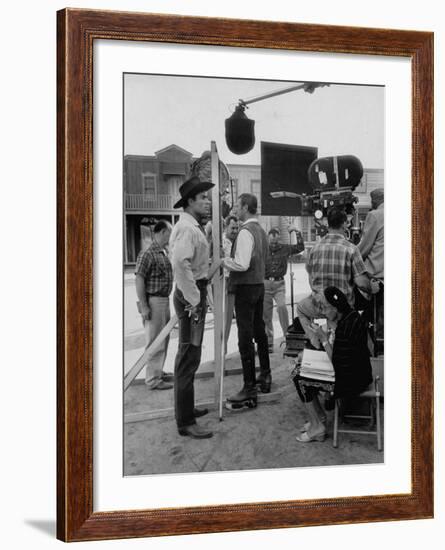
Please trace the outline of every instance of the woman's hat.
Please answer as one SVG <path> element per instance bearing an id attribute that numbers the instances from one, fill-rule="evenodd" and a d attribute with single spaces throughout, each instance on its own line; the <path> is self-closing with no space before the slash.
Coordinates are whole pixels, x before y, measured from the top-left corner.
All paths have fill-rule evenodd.
<path id="1" fill-rule="evenodd" d="M 206 191 L 214 187 L 213 183 L 205 181 L 201 181 L 198 176 L 193 176 L 182 184 L 179 189 L 180 194 L 182 198 L 174 204 L 174 209 L 186 206 L 188 198 L 197 194 L 198 193 Z"/>
<path id="2" fill-rule="evenodd" d="M 351 308 L 344 293 L 340 290 L 333 286 L 329 286 L 324 291 L 324 295 L 328 303 L 340 311 L 344 312 L 349 310 Z"/>

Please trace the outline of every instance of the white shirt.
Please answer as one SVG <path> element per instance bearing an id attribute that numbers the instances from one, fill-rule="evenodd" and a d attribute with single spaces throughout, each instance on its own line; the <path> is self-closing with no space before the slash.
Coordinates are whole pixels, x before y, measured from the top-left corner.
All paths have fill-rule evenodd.
<path id="1" fill-rule="evenodd" d="M 247 271 L 250 265 L 254 244 L 254 238 L 251 232 L 244 227 L 249 223 L 259 223 L 257 218 L 248 218 L 242 225 L 237 237 L 234 258 L 224 258 L 222 265 L 230 271 L 235 271 L 242 272 Z"/>
<path id="2" fill-rule="evenodd" d="M 208 277 L 209 257 L 209 247 L 206 237 L 197 220 L 189 214 L 185 212 L 181 214 L 180 219 L 173 228 L 169 244 L 171 260 L 176 285 L 183 294 L 185 299 L 193 306 L 199 305 L 200 300 L 200 292 L 195 281 Z"/>
<path id="3" fill-rule="evenodd" d="M 222 247 L 224 255 L 224 258 L 230 258 L 233 242 L 227 237 L 225 233 L 223 235 L 222 243 Z M 224 269 L 224 273 L 225 277 L 229 277 L 229 271 L 226 269 Z"/>

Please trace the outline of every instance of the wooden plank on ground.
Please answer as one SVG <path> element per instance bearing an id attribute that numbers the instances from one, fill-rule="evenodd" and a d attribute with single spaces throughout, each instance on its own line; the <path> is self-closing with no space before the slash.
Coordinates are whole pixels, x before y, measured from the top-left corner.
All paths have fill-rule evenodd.
<path id="1" fill-rule="evenodd" d="M 169 322 L 165 326 L 154 340 L 149 347 L 146 348 L 144 352 L 127 374 L 124 378 L 124 391 L 129 387 L 131 383 L 136 377 L 144 367 L 150 354 L 152 354 L 164 341 L 173 329 L 176 324 L 177 320 L 176 315 L 173 315 Z"/>
<path id="2" fill-rule="evenodd" d="M 230 368 L 225 368 L 224 372 L 224 376 L 242 375 L 243 372 L 242 367 L 232 367 Z M 215 375 L 214 371 L 207 370 L 209 371 L 196 372 L 195 379 L 206 379 L 213 378 Z M 145 384 L 145 380 L 141 378 L 142 379 L 137 379 L 133 381 L 133 385 L 140 385 Z M 255 368 L 257 375 L 260 371 L 260 367 Z"/>
<path id="3" fill-rule="evenodd" d="M 134 413 L 130 413 L 124 416 L 124 422 L 125 424 L 143 421 L 152 420 L 174 417 L 174 407 L 150 410 Z M 281 399 L 283 395 L 282 389 L 277 391 L 266 394 L 258 393 L 258 404 L 272 403 Z M 214 400 L 209 400 L 197 403 L 197 407 L 206 407 L 213 411 L 217 406 Z M 228 412 L 228 414 L 233 414 L 240 415 L 244 412 Z"/>

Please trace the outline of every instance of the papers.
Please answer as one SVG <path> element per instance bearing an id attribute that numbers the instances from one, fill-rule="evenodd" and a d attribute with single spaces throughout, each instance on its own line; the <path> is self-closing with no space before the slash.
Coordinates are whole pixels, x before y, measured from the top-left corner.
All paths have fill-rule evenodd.
<path id="1" fill-rule="evenodd" d="M 301 376 L 314 379 L 335 382 L 335 375 L 333 366 L 326 352 L 314 350 L 304 349 L 301 365 L 300 374 Z"/>

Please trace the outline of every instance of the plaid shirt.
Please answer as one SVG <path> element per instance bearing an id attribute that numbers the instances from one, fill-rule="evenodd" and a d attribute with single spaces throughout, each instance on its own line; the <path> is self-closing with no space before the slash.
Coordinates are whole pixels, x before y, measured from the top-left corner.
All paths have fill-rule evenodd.
<path id="1" fill-rule="evenodd" d="M 317 293 L 321 293 L 329 286 L 335 286 L 345 294 L 350 304 L 354 303 L 353 285 L 354 278 L 365 273 L 367 271 L 360 253 L 357 247 L 338 234 L 328 234 L 318 242 L 310 251 L 306 265 L 306 269 L 309 275 L 309 280 L 312 291 Z"/>
<path id="2" fill-rule="evenodd" d="M 137 259 L 135 271 L 135 275 L 140 275 L 144 278 L 145 288 L 145 292 L 149 295 L 168 297 L 172 291 L 173 279 L 172 267 L 166 251 L 154 241 L 145 251 L 141 251 Z"/>

